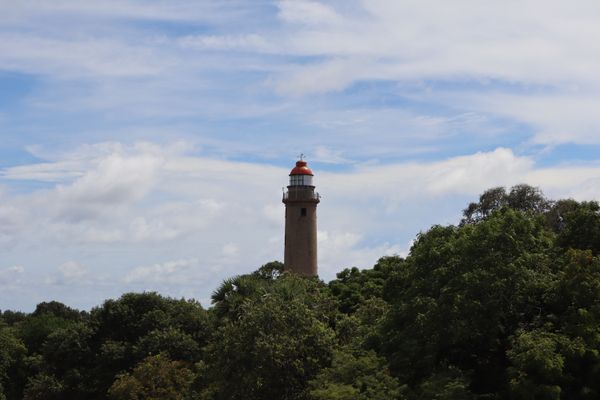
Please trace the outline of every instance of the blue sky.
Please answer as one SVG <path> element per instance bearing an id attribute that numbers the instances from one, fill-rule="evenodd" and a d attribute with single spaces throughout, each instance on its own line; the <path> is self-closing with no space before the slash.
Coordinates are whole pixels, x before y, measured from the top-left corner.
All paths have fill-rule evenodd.
<path id="1" fill-rule="evenodd" d="M 370 0 L 308 1 L 139 1 L 135 0 L 69 1 L 25 0 L 0 4 L 0 309 L 32 310 L 36 303 L 52 299 L 85 309 L 128 291 L 154 290 L 174 297 L 193 297 L 208 305 L 210 294 L 225 277 L 254 270 L 263 263 L 283 257 L 283 206 L 279 198 L 297 154 L 306 153 L 324 201 L 319 206 L 319 269 L 326 281 L 346 266 L 370 267 L 381 255 L 407 254 L 412 238 L 436 223 L 457 223 L 462 209 L 488 187 L 526 183 L 538 186 L 551 198 L 599 199 L 600 195 L 600 41 L 600 5 L 595 1 L 510 1 L 493 3 L 469 0 L 451 2 Z"/>

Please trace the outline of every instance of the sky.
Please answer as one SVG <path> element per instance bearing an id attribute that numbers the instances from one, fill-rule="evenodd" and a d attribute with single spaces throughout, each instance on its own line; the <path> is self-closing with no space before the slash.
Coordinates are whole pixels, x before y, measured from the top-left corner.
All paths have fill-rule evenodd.
<path id="1" fill-rule="evenodd" d="M 319 274 L 327 282 L 345 267 L 371 268 L 382 255 L 407 255 L 415 237 L 435 224 L 457 224 L 465 207 L 487 188 L 525 183 L 538 187 L 551 199 L 600 200 L 600 3 L 596 0 L 419 1 L 399 0 L 102 0 L 0 0 L 0 309 L 32 311 L 38 302 L 54 300 L 85 310 L 130 291 L 157 291 L 165 296 L 195 298 L 208 308 L 211 294 L 225 278 L 255 270 L 266 262 L 283 259 L 284 210 L 280 195 L 299 153 L 306 155 L 322 200 L 318 208 Z"/>

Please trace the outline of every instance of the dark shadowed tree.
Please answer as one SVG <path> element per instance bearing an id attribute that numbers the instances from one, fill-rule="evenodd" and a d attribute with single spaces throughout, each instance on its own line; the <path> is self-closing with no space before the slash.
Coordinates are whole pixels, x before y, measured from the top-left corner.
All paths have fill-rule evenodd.
<path id="1" fill-rule="evenodd" d="M 81 321 L 86 314 L 79 311 L 71 308 L 67 306 L 62 303 L 55 301 L 48 302 L 42 302 L 37 305 L 35 310 L 32 314 L 33 316 L 44 315 L 53 315 L 60 318 L 67 320 L 77 321 Z"/>
<path id="2" fill-rule="evenodd" d="M 130 370 L 146 356 L 162 353 L 176 361 L 194 362 L 200 360 L 202 347 L 207 343 L 213 328 L 209 313 L 195 301 L 177 300 L 163 297 L 155 293 L 129 293 L 116 300 L 109 300 L 89 314 L 79 312 L 56 302 L 40 303 L 33 313 L 16 322 L 13 328 L 28 350 L 28 356 L 24 358 L 22 369 L 28 377 L 25 392 L 26 398 L 59 398 L 63 400 L 80 399 L 105 399 L 107 390 L 113 383 L 117 374 Z M 20 390 L 25 386 L 25 379 L 21 379 Z M 22 397 L 17 394 L 8 399 L 18 399 Z M 12 383 L 19 379 L 11 379 Z"/>
<path id="3" fill-rule="evenodd" d="M 23 373 L 23 367 L 24 359 L 27 350 L 23 342 L 15 334 L 15 329 L 6 325 L 0 321 L 0 394 L 10 399 L 19 398 L 22 390 L 22 384 L 24 380 Z"/>
<path id="4" fill-rule="evenodd" d="M 60 388 L 61 399 L 65 400 L 72 399 L 89 398 L 90 390 L 89 384 L 91 372 L 94 368 L 94 354 L 90 346 L 93 331 L 87 323 L 79 322 L 66 327 L 58 329 L 49 335 L 42 348 L 41 354 L 43 358 L 43 376 L 50 377 L 57 383 Z M 44 385 L 51 381 L 44 380 L 36 383 Z"/>
<path id="5" fill-rule="evenodd" d="M 54 376 L 44 373 L 40 373 L 30 378 L 25 389 L 23 400 L 63 400 L 63 385 Z"/>
<path id="6" fill-rule="evenodd" d="M 557 208 L 561 206 L 559 217 L 558 232 L 558 238 L 557 243 L 562 247 L 580 249 L 584 250 L 588 249 L 592 251 L 594 255 L 600 254 L 600 206 L 596 201 L 578 203 L 573 201 L 557 203 Z"/>
<path id="7" fill-rule="evenodd" d="M 479 198 L 479 202 L 475 203 L 475 202 L 469 204 L 468 206 L 463 212 L 464 219 L 463 220 L 464 223 L 473 223 L 481 220 L 489 216 L 492 212 L 501 208 L 502 207 L 507 205 L 507 194 L 504 187 L 497 187 L 486 190 Z"/>
<path id="8" fill-rule="evenodd" d="M 507 206 L 515 210 L 535 214 L 541 214 L 548 211 L 552 203 L 547 199 L 545 197 L 539 188 L 524 184 L 520 184 L 512 187 L 507 197 Z"/>
<path id="9" fill-rule="evenodd" d="M 474 223 L 478 222 L 490 216 L 493 212 L 505 207 L 521 212 L 533 214 L 540 214 L 548 211 L 553 203 L 546 199 L 540 189 L 526 184 L 520 184 L 512 187 L 508 194 L 504 187 L 497 187 L 486 190 L 479 198 L 478 202 L 470 204 L 463 212 L 463 218 L 460 224 Z"/>

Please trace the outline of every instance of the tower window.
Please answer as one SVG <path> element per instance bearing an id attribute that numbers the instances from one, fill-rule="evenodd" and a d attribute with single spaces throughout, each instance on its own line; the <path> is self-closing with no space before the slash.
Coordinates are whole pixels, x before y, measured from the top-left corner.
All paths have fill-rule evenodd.
<path id="1" fill-rule="evenodd" d="M 307 209 L 305 208 L 301 208 L 301 216 L 306 216 L 307 214 Z"/>

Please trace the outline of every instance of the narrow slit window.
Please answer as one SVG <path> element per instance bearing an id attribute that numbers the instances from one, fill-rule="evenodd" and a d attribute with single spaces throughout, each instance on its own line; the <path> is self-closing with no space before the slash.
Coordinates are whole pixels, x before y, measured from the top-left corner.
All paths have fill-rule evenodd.
<path id="1" fill-rule="evenodd" d="M 301 208 L 301 216 L 306 216 L 307 214 L 307 209 L 305 208 Z"/>

